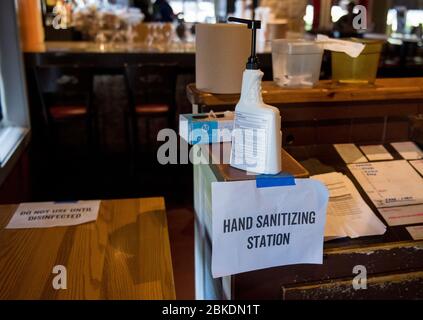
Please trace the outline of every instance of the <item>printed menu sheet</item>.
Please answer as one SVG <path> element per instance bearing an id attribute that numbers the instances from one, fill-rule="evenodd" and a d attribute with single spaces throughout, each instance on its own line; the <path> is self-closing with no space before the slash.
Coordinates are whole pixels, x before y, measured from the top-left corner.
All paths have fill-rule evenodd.
<path id="1" fill-rule="evenodd" d="M 360 146 L 360 148 L 366 156 L 367 157 L 369 161 L 390 160 L 394 159 L 393 158 L 392 156 L 386 149 L 383 145 L 369 145 L 365 146 Z"/>
<path id="2" fill-rule="evenodd" d="M 341 173 L 335 172 L 312 176 L 312 178 L 323 182 L 329 190 L 329 199 L 327 211 L 327 216 L 325 230 L 325 240 L 329 240 L 342 237 L 347 237 L 354 238 L 362 236 L 367 236 L 384 234 L 386 230 L 386 226 L 380 221 L 363 199 L 349 178 Z"/>
<path id="3" fill-rule="evenodd" d="M 407 160 L 419 159 L 423 158 L 423 153 L 418 146 L 414 143 L 410 141 L 405 141 L 407 142 L 401 142 L 391 143 L 391 144 L 402 157 Z"/>
<path id="4" fill-rule="evenodd" d="M 355 144 L 351 143 L 349 144 L 335 144 L 333 145 L 336 150 L 344 161 L 346 163 L 359 163 L 366 162 L 368 161 L 361 151 L 357 148 Z"/>
<path id="5" fill-rule="evenodd" d="M 352 164 L 347 165 L 349 169 L 377 208 L 420 204 L 423 203 L 423 180 L 415 170 L 410 165 L 406 160 L 397 160 L 395 161 L 387 161 L 370 163 Z"/>

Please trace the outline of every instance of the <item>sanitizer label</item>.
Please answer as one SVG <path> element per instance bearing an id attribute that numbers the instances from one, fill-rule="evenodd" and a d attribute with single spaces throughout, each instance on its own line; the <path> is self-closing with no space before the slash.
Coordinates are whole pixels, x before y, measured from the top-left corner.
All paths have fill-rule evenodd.
<path id="1" fill-rule="evenodd" d="M 253 172 L 263 172 L 266 166 L 267 130 L 269 120 L 264 116 L 242 112 L 235 112 L 235 119 L 232 146 L 232 153 L 231 164 L 236 167 Z"/>

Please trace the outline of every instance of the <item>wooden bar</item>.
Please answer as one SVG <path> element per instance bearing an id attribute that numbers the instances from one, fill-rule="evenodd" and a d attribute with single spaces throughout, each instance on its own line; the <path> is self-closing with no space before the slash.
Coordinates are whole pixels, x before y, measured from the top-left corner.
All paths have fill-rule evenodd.
<path id="1" fill-rule="evenodd" d="M 0 299 L 158 299 L 175 299 L 175 292 L 164 198 L 144 198 L 140 199 L 110 200 L 102 201 L 97 221 L 76 226 L 32 229 L 4 229 L 18 205 L 0 205 L 0 272 L 2 276 L 0 280 Z M 52 271 L 55 265 L 64 265 L 67 270 L 67 290 L 55 290 L 51 284 L 55 275 Z"/>
<path id="2" fill-rule="evenodd" d="M 377 79 L 374 85 L 362 85 L 336 84 L 329 80 L 319 81 L 315 87 L 311 88 L 302 88 L 298 89 L 278 87 L 273 81 L 263 81 L 262 86 L 263 101 L 271 105 L 302 103 L 331 102 L 374 101 L 384 101 L 419 100 L 421 103 L 423 99 L 423 78 L 385 78 L 383 79 Z M 187 85 L 187 96 L 191 104 L 195 104 L 213 107 L 221 105 L 225 106 L 234 105 L 239 101 L 239 94 L 214 94 L 205 92 L 197 89 L 194 84 Z"/>

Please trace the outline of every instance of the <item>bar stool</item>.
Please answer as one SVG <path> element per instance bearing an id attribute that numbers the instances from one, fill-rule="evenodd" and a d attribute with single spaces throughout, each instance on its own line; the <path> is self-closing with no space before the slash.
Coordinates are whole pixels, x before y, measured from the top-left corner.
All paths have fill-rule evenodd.
<path id="1" fill-rule="evenodd" d="M 93 75 L 91 67 L 79 66 L 68 66 L 47 65 L 43 66 L 35 66 L 35 72 L 37 85 L 41 101 L 43 117 L 49 133 L 50 142 L 54 140 L 54 144 L 57 144 L 57 127 L 64 122 L 81 119 L 86 121 L 89 145 L 93 147 L 95 132 L 97 127 L 96 123 L 96 114 L 93 105 Z"/>
<path id="2" fill-rule="evenodd" d="M 125 76 L 127 85 L 129 100 L 129 109 L 127 113 L 127 134 L 133 154 L 136 153 L 138 142 L 138 119 L 144 120 L 148 137 L 150 136 L 151 120 L 157 118 L 165 118 L 167 121 L 167 125 L 170 129 L 175 127 L 175 96 L 176 88 L 177 68 L 176 64 L 142 64 L 138 65 L 125 65 Z M 155 144 L 150 141 L 149 146 Z M 128 124 L 130 121 L 131 129 Z"/>

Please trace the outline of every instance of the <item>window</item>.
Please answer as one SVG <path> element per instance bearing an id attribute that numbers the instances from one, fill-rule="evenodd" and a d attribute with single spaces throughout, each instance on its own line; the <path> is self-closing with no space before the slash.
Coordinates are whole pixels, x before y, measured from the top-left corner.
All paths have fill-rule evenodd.
<path id="1" fill-rule="evenodd" d="M 303 18 L 303 19 L 305 23 L 305 30 L 308 31 L 312 30 L 314 14 L 314 9 L 313 5 L 308 4 L 306 7 L 306 10 L 305 15 Z"/>
<path id="2" fill-rule="evenodd" d="M 16 9 L 14 0 L 2 0 L 0 3 L 0 106 L 0 186 L 13 167 L 15 162 L 23 150 L 26 143 L 29 130 L 29 118 L 27 104 L 24 72 L 23 71 L 23 64 L 22 53 L 20 48 Z"/>
<path id="3" fill-rule="evenodd" d="M 399 7 L 392 9 L 388 10 L 387 19 L 387 24 L 390 28 L 392 32 L 408 33 L 412 33 L 413 28 L 419 27 L 423 20 L 423 10 L 406 10 L 406 8 Z M 401 22 L 399 18 L 401 12 L 405 12 L 405 19 L 402 23 L 402 29 L 399 25 Z"/>
<path id="4" fill-rule="evenodd" d="M 191 23 L 196 22 L 209 23 L 213 23 L 216 21 L 215 14 L 215 6 L 213 0 L 170 0 L 169 2 L 175 14 L 183 13 L 185 21 Z"/>
<path id="5" fill-rule="evenodd" d="M 6 162 L 12 155 L 24 137 L 28 130 L 24 127 L 15 125 L 7 120 L 6 106 L 4 85 L 2 69 L 1 68 L 1 51 L 0 54 L 0 169 L 5 166 Z"/>
<path id="6" fill-rule="evenodd" d="M 331 8 L 331 19 L 333 23 L 337 22 L 340 18 L 348 13 L 347 7 L 350 2 L 350 0 L 340 0 L 338 3 L 338 5 L 333 5 Z M 356 8 L 355 7 L 353 12 L 356 14 L 359 13 L 358 9 Z M 356 4 L 358 4 L 358 1 L 356 1 Z"/>
<path id="7" fill-rule="evenodd" d="M 3 88 L 2 84 L 1 69 L 0 72 L 0 129 L 1 127 L 1 126 L 3 118 L 3 103 L 4 105 L 3 99 L 3 95 L 2 90 L 3 92 L 2 86 Z"/>

